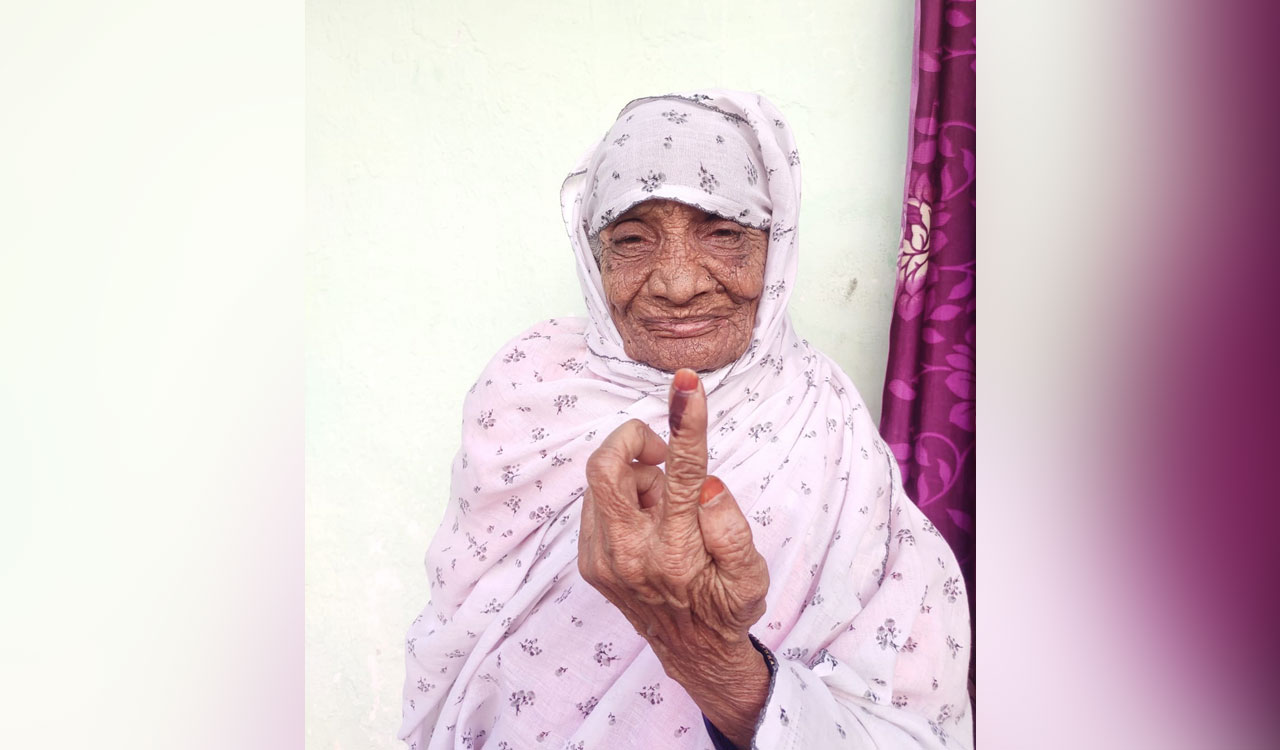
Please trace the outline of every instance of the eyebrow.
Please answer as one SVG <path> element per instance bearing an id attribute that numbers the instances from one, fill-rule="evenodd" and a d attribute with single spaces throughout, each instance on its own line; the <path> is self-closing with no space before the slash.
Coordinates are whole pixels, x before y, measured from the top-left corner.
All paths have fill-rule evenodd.
<path id="1" fill-rule="evenodd" d="M 639 228 L 648 226 L 638 219 L 619 219 L 608 228 L 611 235 L 616 235 L 623 232 L 631 231 L 631 224 L 637 224 Z"/>

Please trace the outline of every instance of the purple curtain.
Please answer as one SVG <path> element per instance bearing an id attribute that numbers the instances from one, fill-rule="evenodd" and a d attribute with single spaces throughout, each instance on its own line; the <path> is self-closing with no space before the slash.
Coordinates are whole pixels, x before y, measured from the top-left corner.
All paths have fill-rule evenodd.
<path id="1" fill-rule="evenodd" d="M 909 145 L 902 235 L 880 432 L 896 454 L 907 491 L 953 547 L 964 573 L 972 609 L 974 605 L 975 271 L 975 2 L 971 0 L 917 0 Z"/>

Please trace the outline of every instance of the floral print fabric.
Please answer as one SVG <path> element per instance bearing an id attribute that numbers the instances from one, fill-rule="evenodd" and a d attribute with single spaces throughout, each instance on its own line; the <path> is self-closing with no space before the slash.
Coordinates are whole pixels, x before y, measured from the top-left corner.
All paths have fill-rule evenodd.
<path id="1" fill-rule="evenodd" d="M 761 175 L 768 173 L 760 153 L 751 140 L 752 132 L 744 116 L 733 109 L 720 108 L 705 94 L 687 101 L 665 97 L 638 100 L 627 107 L 602 141 L 607 147 L 598 149 L 587 170 L 592 175 L 582 210 L 585 234 L 593 235 L 636 204 L 655 198 L 676 200 L 749 226 L 768 228 L 773 210 Z"/>
<path id="2" fill-rule="evenodd" d="M 669 374 L 629 360 L 608 315 L 590 242 L 594 164 L 613 170 L 597 149 L 627 148 L 648 134 L 602 140 L 565 182 L 562 204 L 590 317 L 548 320 L 515 337 L 493 358 L 465 399 L 462 447 L 454 461 L 451 502 L 426 557 L 432 601 L 409 628 L 402 736 L 413 750 L 452 748 L 712 748 L 700 711 L 617 610 L 578 576 L 576 554 L 585 462 L 602 438 L 628 418 L 640 418 L 665 438 Z M 796 270 L 799 162 L 789 130 L 777 110 L 757 95 L 713 91 L 640 100 L 687 118 L 672 128 L 733 112 L 742 136 L 768 200 L 770 239 L 762 299 L 750 348 L 737 362 L 707 375 L 709 469 L 729 486 L 752 524 L 756 544 L 769 563 L 771 582 L 766 614 L 751 631 L 780 662 L 757 731 L 757 747 L 814 747 L 969 747 L 973 736 L 965 680 L 969 633 L 963 580 L 947 544 L 905 495 L 894 462 L 853 385 L 836 365 L 795 334 L 785 310 Z M 718 181 L 740 180 L 738 196 L 751 196 L 748 169 L 740 175 L 715 174 Z M 691 169 L 682 182 L 703 179 Z"/>

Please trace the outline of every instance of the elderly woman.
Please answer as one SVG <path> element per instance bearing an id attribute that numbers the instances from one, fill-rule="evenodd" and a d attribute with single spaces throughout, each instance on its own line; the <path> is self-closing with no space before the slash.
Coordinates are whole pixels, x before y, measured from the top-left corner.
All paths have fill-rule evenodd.
<path id="1" fill-rule="evenodd" d="M 772 105 L 757 95 L 714 91 L 634 100 L 564 183 L 561 203 L 590 317 L 547 320 L 516 337 L 493 358 L 466 399 L 462 447 L 454 463 L 451 504 L 426 556 L 433 599 L 408 633 L 403 737 L 412 748 L 950 748 L 971 746 L 973 730 L 966 687 L 969 637 L 966 599 L 955 559 L 940 535 L 903 493 L 896 465 L 847 375 L 794 332 L 786 311 L 796 275 L 800 164 L 789 127 Z"/>

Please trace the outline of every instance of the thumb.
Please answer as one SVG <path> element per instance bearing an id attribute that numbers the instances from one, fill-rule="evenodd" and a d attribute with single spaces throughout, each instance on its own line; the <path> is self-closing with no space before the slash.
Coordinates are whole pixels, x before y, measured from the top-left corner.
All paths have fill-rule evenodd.
<path id="1" fill-rule="evenodd" d="M 735 499 L 720 479 L 714 476 L 709 476 L 703 486 L 700 497 L 699 522 L 704 545 L 724 577 L 731 579 L 752 579 L 764 576 L 767 591 L 767 570 L 754 544 L 752 532 L 748 521 Z"/>

